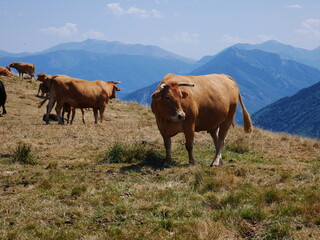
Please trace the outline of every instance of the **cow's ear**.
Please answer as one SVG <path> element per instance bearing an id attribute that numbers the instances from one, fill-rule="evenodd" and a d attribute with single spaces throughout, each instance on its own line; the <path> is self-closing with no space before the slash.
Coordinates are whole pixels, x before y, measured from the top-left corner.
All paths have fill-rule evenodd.
<path id="1" fill-rule="evenodd" d="M 161 96 L 161 92 L 159 91 L 157 91 L 153 93 L 151 97 L 153 101 L 154 100 L 160 100 Z"/>
<path id="2" fill-rule="evenodd" d="M 182 95 L 182 97 L 183 99 L 188 97 L 189 94 L 187 92 L 183 91 L 181 91 Z"/>

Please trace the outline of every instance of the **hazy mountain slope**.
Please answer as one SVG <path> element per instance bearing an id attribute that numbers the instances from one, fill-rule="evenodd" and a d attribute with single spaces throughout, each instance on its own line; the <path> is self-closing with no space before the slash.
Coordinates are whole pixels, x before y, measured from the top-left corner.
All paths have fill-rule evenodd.
<path id="1" fill-rule="evenodd" d="M 262 50 L 268 52 L 279 54 L 281 57 L 290 60 L 294 60 L 311 66 L 316 68 L 320 70 L 320 48 L 319 48 L 312 50 L 308 50 L 300 48 L 298 48 L 288 45 L 272 40 L 259 44 L 237 44 L 233 46 L 239 49 L 250 50 L 257 49 Z"/>
<path id="2" fill-rule="evenodd" d="M 110 55 L 106 54 L 75 50 L 62 50 L 60 51 L 50 52 L 42 54 L 34 55 L 18 58 L 7 57 L 5 58 L 0 58 L 0 65 L 6 66 L 13 61 L 34 63 L 36 67 L 37 73 L 41 72 L 49 74 L 64 74 L 88 80 L 94 80 L 99 79 L 107 81 L 112 80 L 122 82 L 120 96 L 125 95 L 144 86 L 147 86 L 156 81 L 160 80 L 163 76 L 169 72 L 173 72 L 179 74 L 184 74 L 188 72 L 193 68 L 192 64 L 172 58 L 163 58 L 150 56 L 136 55 Z"/>
<path id="3" fill-rule="evenodd" d="M 256 126 L 273 131 L 286 132 L 320 139 L 320 81 L 312 86 L 301 90 L 293 96 L 283 98 L 278 101 L 267 106 L 252 115 L 252 118 Z"/>

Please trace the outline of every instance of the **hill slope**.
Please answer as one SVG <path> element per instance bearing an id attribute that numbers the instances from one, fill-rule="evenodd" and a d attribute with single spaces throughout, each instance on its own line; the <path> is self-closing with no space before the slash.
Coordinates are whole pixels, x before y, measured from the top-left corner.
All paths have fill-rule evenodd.
<path id="1" fill-rule="evenodd" d="M 151 162 L 144 162 L 141 158 L 141 146 L 147 146 L 160 155 L 165 153 L 161 137 L 157 129 L 154 117 L 149 108 L 136 104 L 113 100 L 105 112 L 107 119 L 101 124 L 93 124 L 92 111 L 85 111 L 86 124 L 82 124 L 79 112 L 73 125 L 44 124 L 42 118 L 45 108 L 38 109 L 37 104 L 40 100 L 35 97 L 38 85 L 37 81 L 13 77 L 7 78 L 0 76 L 0 80 L 5 84 L 8 96 L 7 115 L 0 117 L 0 134 L 1 138 L 0 151 L 0 239 L 7 239 L 153 239 L 285 239 L 316 239 L 319 233 L 319 210 L 320 206 L 319 183 L 320 173 L 319 169 L 320 141 L 269 132 L 257 129 L 251 134 L 245 135 L 242 128 L 237 126 L 229 131 L 223 156 L 225 165 L 212 169 L 208 167 L 214 155 L 212 140 L 208 133 L 196 133 L 194 149 L 197 166 L 187 166 L 187 156 L 182 133 L 173 138 L 173 157 L 176 165 L 166 169 L 159 167 L 158 155 L 151 155 Z M 11 163 L 13 156 L 17 154 L 19 144 L 26 144 L 37 161 L 37 165 L 25 165 L 18 162 Z M 114 150 L 116 160 L 120 160 L 124 152 L 119 143 L 124 144 L 124 150 L 129 149 L 136 158 L 132 162 L 112 163 L 99 162 L 109 149 Z"/>
<path id="2" fill-rule="evenodd" d="M 290 97 L 283 98 L 276 102 L 265 107 L 252 115 L 253 120 L 255 125 L 269 130 L 282 132 L 286 132 L 320 139 L 320 81 L 318 83 L 302 90 Z"/>

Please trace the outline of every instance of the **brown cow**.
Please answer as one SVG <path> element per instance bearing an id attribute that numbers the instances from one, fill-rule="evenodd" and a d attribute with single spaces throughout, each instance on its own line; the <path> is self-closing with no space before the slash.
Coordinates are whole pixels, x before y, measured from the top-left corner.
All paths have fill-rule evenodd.
<path id="1" fill-rule="evenodd" d="M 14 68 L 18 71 L 19 75 L 20 78 L 20 75 L 23 79 L 23 74 L 25 73 L 30 75 L 32 79 L 34 76 L 36 69 L 34 64 L 21 62 L 15 63 L 17 62 L 13 62 L 7 67 L 10 71 L 10 68 Z"/>
<path id="2" fill-rule="evenodd" d="M 104 110 L 107 105 L 109 100 L 116 97 L 116 91 L 121 91 L 116 85 L 118 82 L 109 81 L 111 82 L 106 82 L 99 80 L 93 81 L 89 81 L 80 79 L 72 78 L 68 76 L 64 75 L 56 75 L 51 78 L 51 82 L 50 97 L 49 102 L 47 106 L 47 116 L 49 116 L 55 102 L 57 103 L 55 108 L 59 119 L 59 124 L 63 124 L 63 120 L 60 115 L 62 106 L 66 103 L 75 108 L 93 108 L 94 115 L 95 119 L 95 123 L 97 123 L 98 115 L 98 110 L 100 113 L 100 120 L 102 123 Z"/>
<path id="3" fill-rule="evenodd" d="M 41 90 L 43 94 L 45 92 L 46 94 L 45 99 L 39 103 L 39 109 L 48 99 L 49 101 L 49 94 L 51 86 L 51 81 L 53 77 L 52 75 L 40 73 L 38 74 L 37 75 L 37 80 L 41 82 L 38 90 L 37 97 L 39 94 L 40 90 Z M 67 124 L 69 124 L 69 120 L 71 125 L 72 124 L 75 116 L 76 109 L 73 107 L 72 107 L 66 103 L 66 104 L 63 105 L 62 112 L 62 117 L 64 120 L 64 114 L 67 113 Z M 85 123 L 84 116 L 84 111 L 81 107 L 82 117 L 82 122 Z M 70 122 L 70 115 L 72 112 L 71 120 Z"/>
<path id="4" fill-rule="evenodd" d="M 3 67 L 0 66 L 0 75 L 5 76 L 12 76 L 12 74 L 7 68 Z"/>
<path id="5" fill-rule="evenodd" d="M 158 128 L 163 138 L 166 151 L 166 160 L 165 165 L 170 165 L 172 161 L 171 154 L 171 138 L 180 132 L 184 133 L 186 141 L 186 147 L 189 157 L 189 164 L 195 164 L 194 160 L 193 151 L 194 132 L 207 131 L 212 136 L 216 150 L 216 155 L 210 166 L 222 165 L 222 152 L 226 135 L 231 125 L 233 125 L 238 102 L 241 104 L 244 122 L 244 130 L 247 134 L 252 131 L 252 123 L 249 115 L 244 105 L 237 85 L 234 79 L 224 74 L 216 74 L 200 76 L 186 76 L 167 74 L 164 78 L 157 89 L 153 94 L 151 108 L 155 115 Z"/>

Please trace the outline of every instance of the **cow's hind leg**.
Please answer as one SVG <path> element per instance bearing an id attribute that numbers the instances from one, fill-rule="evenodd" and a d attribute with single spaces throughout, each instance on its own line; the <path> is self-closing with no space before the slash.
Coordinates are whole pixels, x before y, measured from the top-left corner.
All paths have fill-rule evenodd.
<path id="1" fill-rule="evenodd" d="M 93 109 L 94 115 L 94 119 L 95 117 L 94 123 L 97 124 L 98 120 L 98 109 L 93 108 L 95 109 Z"/>
<path id="2" fill-rule="evenodd" d="M 217 149 L 218 139 L 218 135 L 219 129 L 218 127 L 214 129 L 209 132 L 213 140 L 215 147 L 215 149 Z"/>
<path id="3" fill-rule="evenodd" d="M 84 110 L 85 109 L 81 108 L 80 109 L 82 113 L 82 121 L 84 125 L 85 123 L 84 114 Z M 72 118 L 72 120 L 73 120 L 73 119 Z"/>
<path id="4" fill-rule="evenodd" d="M 219 129 L 218 134 L 216 131 L 210 132 L 211 135 L 215 143 L 216 149 L 216 155 L 213 161 L 210 166 L 211 167 L 221 165 L 223 164 L 222 159 L 222 152 L 224 147 L 225 139 L 225 138 L 230 127 L 232 123 L 233 122 L 226 120 L 228 121 L 223 122 L 219 127 Z"/>
<path id="5" fill-rule="evenodd" d="M 75 115 L 76 111 L 76 108 L 75 107 L 71 107 L 70 111 L 72 112 L 71 121 L 70 120 L 70 125 L 72 125 Z M 68 121 L 69 119 L 69 114 L 68 116 Z"/>
<path id="6" fill-rule="evenodd" d="M 99 113 L 100 111 L 100 121 L 102 124 L 103 120 L 103 116 L 105 108 L 103 107 L 104 108 L 100 108 Z"/>

